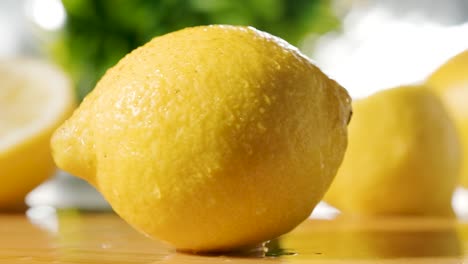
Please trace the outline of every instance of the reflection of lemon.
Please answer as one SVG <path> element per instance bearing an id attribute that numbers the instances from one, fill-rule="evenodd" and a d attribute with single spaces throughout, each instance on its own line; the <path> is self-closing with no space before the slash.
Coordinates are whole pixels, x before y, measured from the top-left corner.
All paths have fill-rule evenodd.
<path id="1" fill-rule="evenodd" d="M 456 222 L 451 219 L 411 217 L 404 216 L 402 217 L 383 217 L 353 218 L 341 217 L 331 221 L 310 221 L 301 225 L 293 232 L 280 238 L 280 244 L 282 248 L 293 250 L 298 253 L 295 259 L 320 259 L 324 261 L 333 259 L 340 260 L 347 259 L 346 263 L 356 263 L 358 259 L 363 260 L 416 258 L 457 257 L 462 253 L 462 245 L 457 233 Z M 373 263 L 382 261 L 368 261 L 367 263 Z"/>
<path id="2" fill-rule="evenodd" d="M 330 189 L 324 198 L 331 204 L 345 212 L 361 214 L 404 214 L 427 215 L 448 215 L 452 213 L 451 198 L 458 179 L 460 159 L 460 150 L 457 133 L 441 102 L 425 87 L 412 86 L 392 89 L 380 92 L 353 104 L 354 116 L 349 128 L 349 146 L 344 160 Z"/>
<path id="3" fill-rule="evenodd" d="M 50 153 L 49 140 L 53 131 L 67 116 L 71 111 L 73 104 L 73 91 L 68 80 L 64 77 L 62 73 L 52 66 L 37 61 L 27 60 L 17 60 L 0 62 L 0 202 L 0 208 L 12 207 L 23 202 L 24 196 L 53 172 L 55 168 Z"/>
<path id="4" fill-rule="evenodd" d="M 427 82 L 441 97 L 448 109 L 451 115 L 454 120 L 459 132 L 463 151 L 463 159 L 461 173 L 461 184 L 466 187 L 468 187 L 468 49 L 451 59 L 430 76 Z"/>
<path id="5" fill-rule="evenodd" d="M 327 77 L 307 59 L 287 43 L 266 33 L 250 28 L 227 26 L 207 26 L 183 30 L 157 38 L 128 55 L 107 73 L 71 118 L 55 134 L 52 140 L 55 160 L 60 167 L 88 180 L 100 190 L 118 213 L 136 228 L 148 234 L 170 242 L 180 249 L 207 251 L 227 249 L 267 240 L 290 230 L 307 217 L 328 187 L 341 161 L 346 145 L 346 126 L 350 112 L 350 99 L 345 90 Z"/>

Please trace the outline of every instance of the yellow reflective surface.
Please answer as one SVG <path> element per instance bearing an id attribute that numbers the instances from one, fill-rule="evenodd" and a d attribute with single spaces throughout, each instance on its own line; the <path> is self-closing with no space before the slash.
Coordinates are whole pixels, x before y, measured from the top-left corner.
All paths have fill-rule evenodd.
<path id="1" fill-rule="evenodd" d="M 292 232 L 268 243 L 263 247 L 230 254 L 194 255 L 175 251 L 172 247 L 161 242 L 150 239 L 136 232 L 113 213 L 99 214 L 81 213 L 77 211 L 56 211 L 51 208 L 42 208 L 42 210 L 30 211 L 26 214 L 0 214 L 0 263 L 178 263 L 461 263 L 468 262 L 466 255 L 468 245 L 468 224 L 460 221 L 444 219 L 407 218 L 353 219 L 340 218 L 333 220 L 307 220 Z"/>

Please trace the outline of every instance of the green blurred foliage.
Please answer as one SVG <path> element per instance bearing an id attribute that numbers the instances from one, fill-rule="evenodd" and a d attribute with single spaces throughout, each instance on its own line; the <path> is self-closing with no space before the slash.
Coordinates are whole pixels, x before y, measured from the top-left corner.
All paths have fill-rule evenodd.
<path id="1" fill-rule="evenodd" d="M 77 91 L 80 100 L 93 88 L 100 77 L 121 58 L 130 51 L 148 41 L 153 37 L 190 26 L 213 24 L 249 25 L 281 37 L 295 45 L 305 36 L 311 33 L 322 34 L 339 26 L 339 22 L 332 12 L 329 0 L 130 0 L 62 0 L 67 14 L 67 20 L 64 30 L 51 49 L 55 59 L 69 72 L 76 83 Z"/>

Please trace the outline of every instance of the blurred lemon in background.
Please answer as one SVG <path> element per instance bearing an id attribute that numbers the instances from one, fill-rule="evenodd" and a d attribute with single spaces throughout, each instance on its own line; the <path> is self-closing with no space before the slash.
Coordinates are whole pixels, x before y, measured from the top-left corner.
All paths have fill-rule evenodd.
<path id="1" fill-rule="evenodd" d="M 47 178 L 53 174 L 55 167 L 51 156 L 49 143 L 52 133 L 57 126 L 70 115 L 74 105 L 74 93 L 69 81 L 61 71 L 46 63 L 30 59 L 0 60 L 0 209 L 10 209 L 22 205 L 26 194 Z"/>
<path id="2" fill-rule="evenodd" d="M 110 69 L 69 120 L 56 131 L 52 139 L 53 154 L 58 166 L 89 181 L 100 190 L 118 214 L 140 231 L 171 243 L 179 249 L 197 251 L 220 251 L 255 244 L 275 237 L 289 231 L 308 217 L 330 184 L 343 157 L 347 142 L 347 123 L 350 117 L 350 99 L 345 89 L 325 75 L 294 47 L 270 34 L 246 27 L 224 26 L 203 26 L 183 30 L 156 38 L 131 53 Z"/>
<path id="3" fill-rule="evenodd" d="M 428 78 L 427 83 L 440 97 L 445 104 L 449 112 L 455 123 L 459 133 L 462 145 L 463 154 L 461 170 L 461 185 L 468 188 L 468 50 L 465 51 L 452 58 L 443 65 Z"/>
<path id="4" fill-rule="evenodd" d="M 325 197 L 326 201 L 346 213 L 365 215 L 390 215 L 395 214 L 444 216 L 453 214 L 451 206 L 451 198 L 458 181 L 461 153 L 457 132 L 453 123 L 440 100 L 428 88 L 421 86 L 405 86 L 379 92 L 364 99 L 354 102 L 353 107 L 354 115 L 349 127 L 349 145 L 343 162 L 334 181 Z"/>

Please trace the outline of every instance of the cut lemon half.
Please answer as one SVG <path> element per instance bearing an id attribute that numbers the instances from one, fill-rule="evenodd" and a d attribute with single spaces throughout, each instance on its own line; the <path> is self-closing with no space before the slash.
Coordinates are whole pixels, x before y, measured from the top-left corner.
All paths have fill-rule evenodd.
<path id="1" fill-rule="evenodd" d="M 52 132 L 63 120 L 69 116 L 75 105 L 74 93 L 69 79 L 57 68 L 42 61 L 29 59 L 9 59 L 0 61 L 0 209 L 15 207 L 22 203 L 26 194 L 52 174 L 55 169 L 51 156 L 49 142 Z"/>

